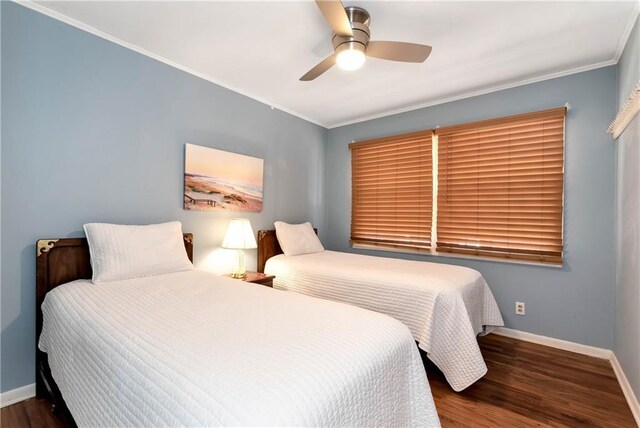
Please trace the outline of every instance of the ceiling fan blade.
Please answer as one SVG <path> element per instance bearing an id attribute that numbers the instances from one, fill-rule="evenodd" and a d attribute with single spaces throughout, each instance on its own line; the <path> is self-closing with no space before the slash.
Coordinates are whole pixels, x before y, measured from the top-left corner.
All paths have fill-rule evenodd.
<path id="1" fill-rule="evenodd" d="M 417 63 L 424 62 L 430 54 L 432 50 L 431 46 L 412 43 L 389 41 L 370 41 L 367 46 L 366 52 L 367 56 L 388 60 L 404 62 L 410 62 Z"/>
<path id="2" fill-rule="evenodd" d="M 353 34 L 350 21 L 344 8 L 340 0 L 316 0 L 316 3 L 335 34 L 342 36 L 353 36 Z"/>
<path id="3" fill-rule="evenodd" d="M 325 72 L 330 68 L 336 63 L 336 56 L 337 55 L 333 54 L 328 57 L 314 67 L 299 79 L 301 81 L 309 81 L 313 80 Z"/>

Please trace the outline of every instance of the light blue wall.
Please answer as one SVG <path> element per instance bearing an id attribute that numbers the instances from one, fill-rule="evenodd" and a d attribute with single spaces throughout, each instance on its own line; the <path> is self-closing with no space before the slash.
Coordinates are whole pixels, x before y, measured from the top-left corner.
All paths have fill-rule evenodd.
<path id="1" fill-rule="evenodd" d="M 567 120 L 566 203 L 565 223 L 566 261 L 564 269 L 446 258 L 422 257 L 375 252 L 368 253 L 466 265 L 480 270 L 490 283 L 509 327 L 610 349 L 613 344 L 614 314 L 614 233 L 615 147 L 604 132 L 616 110 L 616 66 L 329 130 L 324 129 L 14 4 L 0 1 L 2 55 L 1 96 L 2 125 L 0 157 L 2 195 L 0 199 L 2 347 L 1 391 L 5 391 L 34 382 L 34 318 L 35 240 L 44 237 L 82 236 L 81 225 L 89 221 L 144 223 L 178 219 L 196 235 L 196 265 L 218 271 L 218 248 L 228 219 L 238 214 L 182 211 L 183 148 L 187 142 L 265 158 L 264 211 L 259 214 L 247 214 L 255 229 L 270 228 L 273 220 L 312 221 L 318 228 L 327 248 L 349 252 L 350 174 L 348 142 L 444 125 L 572 104 Z M 513 307 L 515 299 L 527 302 L 527 316 L 515 317 Z M 255 266 L 255 253 L 249 253 L 248 266 Z M 626 53 L 622 63 L 638 59 Z M 616 325 L 628 322 L 616 316 Z M 638 354 L 623 352 L 632 360 Z M 616 349 L 624 349 L 616 337 Z"/>
<path id="2" fill-rule="evenodd" d="M 351 187 L 350 182 L 350 156 L 348 145 L 351 141 L 396 134 L 428 128 L 515 114 L 562 106 L 568 101 L 571 107 L 566 120 L 565 247 L 565 264 L 563 269 L 441 257 L 419 256 L 356 250 L 361 253 L 424 260 L 469 266 L 482 272 L 494 293 L 508 327 L 533 333 L 610 349 L 613 345 L 614 275 L 614 233 L 615 147 L 605 132 L 616 110 L 616 67 L 614 66 L 395 115 L 329 130 L 328 136 L 326 184 L 327 226 L 324 242 L 329 249 L 355 252 L 349 245 Z M 526 302 L 526 316 L 515 316 L 514 301 Z"/>
<path id="3" fill-rule="evenodd" d="M 326 130 L 250 99 L 12 3 L 2 2 L 2 139 L 1 250 L 2 392 L 34 382 L 35 316 L 34 294 L 35 268 L 35 242 L 38 238 L 80 236 L 85 222 L 149 223 L 180 219 L 186 231 L 194 232 L 196 265 L 211 267 L 214 249 L 220 245 L 227 219 L 240 214 L 182 211 L 183 150 L 186 142 L 224 149 L 265 159 L 264 210 L 259 214 L 246 214 L 255 229 L 271 228 L 273 220 L 312 221 L 325 231 L 322 213 Z M 248 252 L 248 266 L 255 268 L 255 252 Z"/>
<path id="4" fill-rule="evenodd" d="M 640 397 L 640 117 L 638 115 L 615 144 L 618 150 L 617 207 L 616 230 L 617 240 L 617 257 L 615 307 L 615 328 L 614 351 L 635 393 L 636 397 Z M 618 65 L 618 108 L 623 105 L 635 85 L 640 79 L 640 20 L 637 20 Z"/>

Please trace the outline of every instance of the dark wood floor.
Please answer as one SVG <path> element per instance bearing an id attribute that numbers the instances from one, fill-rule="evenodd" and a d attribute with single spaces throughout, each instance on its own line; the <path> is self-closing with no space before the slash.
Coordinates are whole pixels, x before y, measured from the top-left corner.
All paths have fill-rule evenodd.
<path id="1" fill-rule="evenodd" d="M 569 352 L 495 335 L 490 335 L 480 339 L 481 348 L 489 369 L 488 375 L 460 394 L 452 391 L 439 371 L 428 362 L 427 367 L 428 376 L 440 418 L 443 427 L 498 427 L 567 426 L 636 427 L 635 422 L 609 362 Z M 64 427 L 63 423 L 51 412 L 47 402 L 35 398 L 1 409 L 1 428 L 16 427 Z"/>
<path id="2" fill-rule="evenodd" d="M 494 335 L 490 335 L 479 339 L 481 347 L 489 372 L 479 381 L 461 393 L 455 393 L 450 389 L 441 373 L 431 366 L 426 369 L 440 418 L 443 427 L 550 426 L 567 426 L 636 427 L 635 422 L 609 361 L 518 340 Z"/>
<path id="3" fill-rule="evenodd" d="M 32 398 L 10 406 L 0 409 L 0 426 L 3 428 L 11 428 L 15 427 L 26 428 L 30 427 L 45 428 L 51 427 L 56 428 L 62 428 L 66 426 L 59 417 L 50 410 L 50 405 L 47 401 L 42 399 Z"/>

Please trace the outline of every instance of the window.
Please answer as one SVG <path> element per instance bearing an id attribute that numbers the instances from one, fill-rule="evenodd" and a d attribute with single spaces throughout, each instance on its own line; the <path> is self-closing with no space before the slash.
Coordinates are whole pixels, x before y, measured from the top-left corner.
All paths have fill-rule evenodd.
<path id="1" fill-rule="evenodd" d="M 351 144 L 352 164 L 352 199 L 351 244 L 357 244 L 416 250 L 428 250 L 431 246 L 432 175 L 432 130 Z"/>
<path id="2" fill-rule="evenodd" d="M 352 243 L 485 257 L 489 257 L 557 264 L 562 264 L 563 237 L 562 233 L 565 107 L 533 113 L 447 127 L 394 137 L 352 144 Z M 434 170 L 432 158 L 438 160 Z"/>

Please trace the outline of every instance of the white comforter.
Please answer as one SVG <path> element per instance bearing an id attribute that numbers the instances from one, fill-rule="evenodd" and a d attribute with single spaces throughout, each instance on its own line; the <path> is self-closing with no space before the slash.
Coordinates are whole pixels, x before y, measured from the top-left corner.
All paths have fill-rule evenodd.
<path id="1" fill-rule="evenodd" d="M 271 289 L 198 271 L 192 271 L 95 285 L 83 280 L 59 286 L 48 294 L 43 304 L 44 325 L 39 347 L 48 353 L 52 373 L 73 416 L 80 426 L 211 426 L 215 425 L 378 426 L 439 426 L 438 419 L 422 363 L 410 333 L 403 324 L 386 316 L 350 306 Z"/>
<path id="2" fill-rule="evenodd" d="M 497 326 L 504 325 L 498 306 L 486 282 L 480 273 L 472 269 L 452 265 L 369 256 L 329 251 L 289 257 L 281 255 L 270 258 L 266 263 L 265 272 L 276 276 L 274 283 L 275 288 L 294 291 L 316 297 L 348 303 L 392 316 L 408 326 L 419 345 L 444 374 L 451 387 L 456 391 L 464 390 L 488 372 L 476 339 L 477 334 L 487 334 Z"/>

